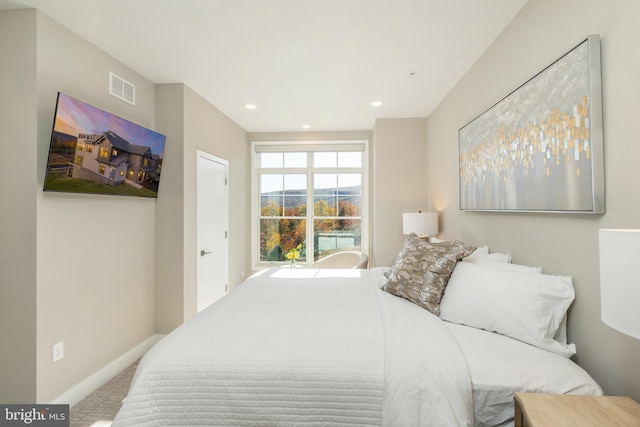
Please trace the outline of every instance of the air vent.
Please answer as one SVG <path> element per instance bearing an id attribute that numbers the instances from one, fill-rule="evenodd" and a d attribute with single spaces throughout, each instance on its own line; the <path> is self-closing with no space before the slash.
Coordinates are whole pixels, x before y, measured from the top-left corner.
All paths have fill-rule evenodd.
<path id="1" fill-rule="evenodd" d="M 112 72 L 109 72 L 109 93 L 113 96 L 126 102 L 130 104 L 135 105 L 135 86 L 121 77 Z"/>

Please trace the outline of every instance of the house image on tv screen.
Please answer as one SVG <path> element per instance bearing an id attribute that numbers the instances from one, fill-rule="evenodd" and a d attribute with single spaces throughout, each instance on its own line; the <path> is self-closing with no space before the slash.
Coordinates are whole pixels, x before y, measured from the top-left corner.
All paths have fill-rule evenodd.
<path id="1" fill-rule="evenodd" d="M 101 134 L 79 134 L 77 138 L 74 162 L 71 174 L 73 178 L 89 180 L 104 184 L 113 185 L 123 184 L 127 180 L 129 184 L 139 184 L 145 181 L 158 184 L 160 160 L 159 156 L 152 153 L 150 147 L 131 144 L 113 131 L 108 131 Z"/>
<path id="2" fill-rule="evenodd" d="M 61 93 L 58 93 L 44 187 L 44 191 L 102 194 L 157 198 L 161 174 L 166 136 Z"/>

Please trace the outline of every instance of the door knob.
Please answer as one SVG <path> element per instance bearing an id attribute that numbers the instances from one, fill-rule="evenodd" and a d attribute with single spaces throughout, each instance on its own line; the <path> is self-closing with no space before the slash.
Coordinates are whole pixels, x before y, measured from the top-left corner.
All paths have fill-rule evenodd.
<path id="1" fill-rule="evenodd" d="M 207 251 L 203 249 L 200 252 L 200 256 L 204 256 L 208 254 L 209 254 L 213 253 L 211 251 Z"/>

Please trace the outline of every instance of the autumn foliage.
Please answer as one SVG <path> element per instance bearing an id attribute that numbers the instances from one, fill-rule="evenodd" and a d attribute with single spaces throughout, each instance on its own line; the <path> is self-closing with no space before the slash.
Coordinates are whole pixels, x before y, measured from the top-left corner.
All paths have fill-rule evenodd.
<path id="1" fill-rule="evenodd" d="M 271 200 L 261 207 L 260 234 L 260 260 L 265 261 L 284 261 L 286 252 L 302 244 L 301 260 L 306 258 L 306 232 L 307 228 L 306 205 L 301 204 L 293 208 L 284 208 L 275 201 Z M 322 198 L 314 203 L 314 244 L 316 255 L 318 251 L 317 236 L 323 233 L 327 234 L 345 232 L 350 231 L 360 236 L 360 219 L 361 211 L 359 206 L 347 200 L 338 200 L 337 208 Z"/>

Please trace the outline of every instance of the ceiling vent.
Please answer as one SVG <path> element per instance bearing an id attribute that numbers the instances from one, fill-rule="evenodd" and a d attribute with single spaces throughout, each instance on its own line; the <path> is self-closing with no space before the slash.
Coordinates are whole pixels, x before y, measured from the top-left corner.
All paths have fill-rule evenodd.
<path id="1" fill-rule="evenodd" d="M 132 105 L 135 105 L 135 85 L 127 81 L 121 77 L 112 72 L 109 72 L 109 93 L 113 96 L 126 102 Z"/>

